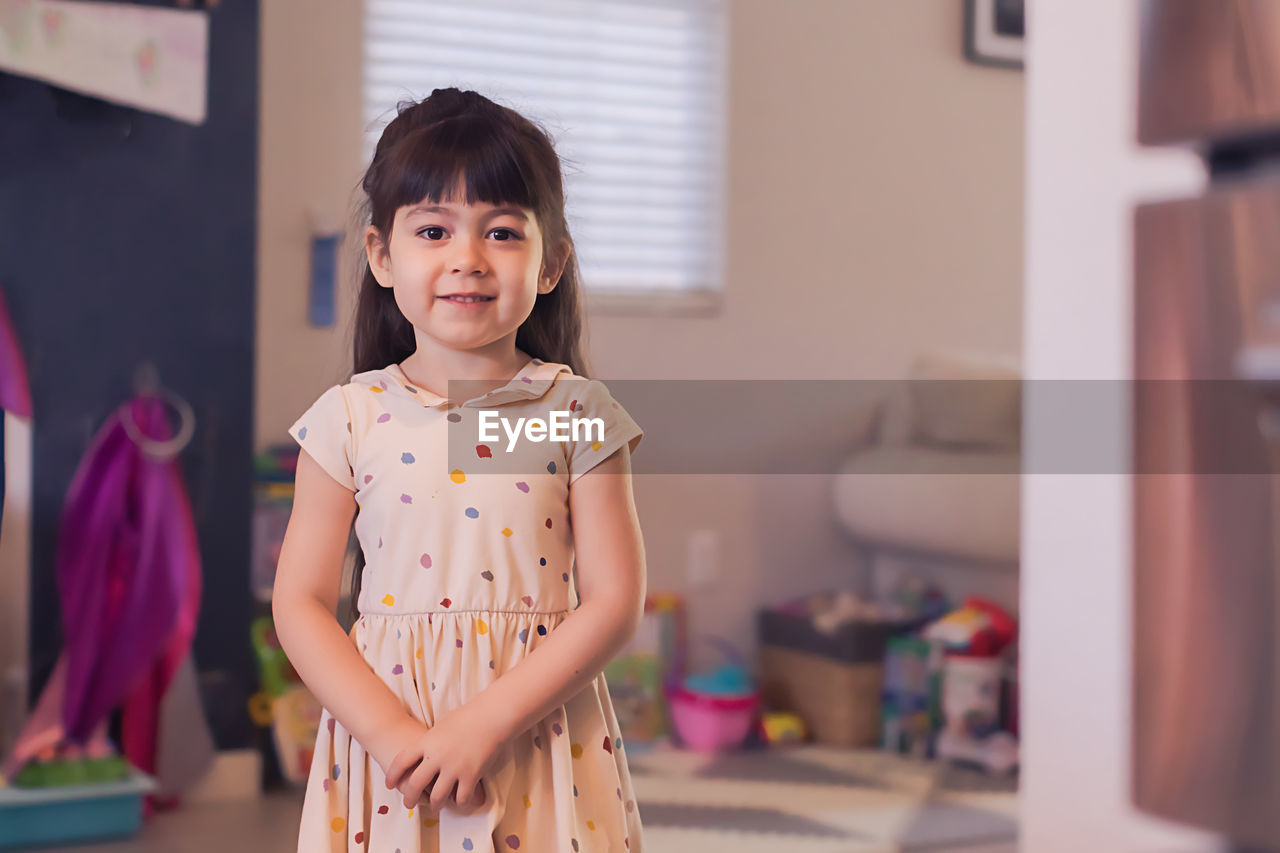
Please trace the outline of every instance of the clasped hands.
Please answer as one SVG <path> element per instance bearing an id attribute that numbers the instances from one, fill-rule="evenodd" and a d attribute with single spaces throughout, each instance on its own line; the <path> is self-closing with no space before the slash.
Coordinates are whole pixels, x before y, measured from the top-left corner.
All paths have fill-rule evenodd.
<path id="1" fill-rule="evenodd" d="M 497 728 L 484 715 L 459 707 L 437 719 L 435 725 L 430 727 L 409 716 L 399 727 L 392 741 L 399 750 L 386 768 L 386 788 L 400 790 L 407 809 L 420 804 L 436 813 L 451 801 L 464 811 L 484 805 L 487 796 L 481 779 L 493 770 L 502 741 Z"/>

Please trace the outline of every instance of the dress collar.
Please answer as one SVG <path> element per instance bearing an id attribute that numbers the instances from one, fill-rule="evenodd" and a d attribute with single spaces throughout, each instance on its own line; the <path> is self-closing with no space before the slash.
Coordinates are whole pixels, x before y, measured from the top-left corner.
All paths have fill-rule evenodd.
<path id="1" fill-rule="evenodd" d="M 524 365 L 508 383 L 485 394 L 465 401 L 460 405 L 475 408 L 481 408 L 515 401 L 541 397 L 554 383 L 561 373 L 572 375 L 572 369 L 566 365 L 533 358 Z M 412 398 L 425 407 L 449 406 L 449 400 L 427 389 L 419 387 L 408 378 L 399 363 L 394 363 L 378 373 L 385 374 L 390 380 L 374 381 L 374 385 L 379 386 L 385 391 L 400 392 Z"/>

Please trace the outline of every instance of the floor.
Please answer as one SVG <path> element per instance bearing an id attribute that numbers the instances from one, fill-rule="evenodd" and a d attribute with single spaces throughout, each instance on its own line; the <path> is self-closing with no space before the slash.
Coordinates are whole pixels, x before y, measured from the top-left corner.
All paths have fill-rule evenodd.
<path id="1" fill-rule="evenodd" d="M 777 853 L 887 853 L 893 851 L 976 853 L 1013 853 L 1016 849 L 1016 798 L 1011 780 L 991 780 L 977 772 L 903 759 L 874 751 L 836 750 L 807 745 L 786 750 L 706 756 L 676 750 L 628 754 L 645 830 L 645 848 L 656 853 L 699 853 L 721 846 L 739 853 Z M 134 841 L 56 848 L 64 853 L 209 853 L 232 850 L 242 853 L 293 851 L 296 845 L 296 823 L 301 803 L 301 792 L 284 790 L 254 800 L 205 805 L 157 815 Z"/>

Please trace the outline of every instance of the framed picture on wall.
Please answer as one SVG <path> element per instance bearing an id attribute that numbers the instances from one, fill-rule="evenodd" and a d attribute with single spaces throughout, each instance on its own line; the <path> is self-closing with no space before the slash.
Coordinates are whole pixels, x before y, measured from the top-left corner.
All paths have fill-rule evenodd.
<path id="1" fill-rule="evenodd" d="M 989 66 L 1023 69 L 1025 52 L 1025 0 L 965 0 L 965 55 L 972 62 Z"/>

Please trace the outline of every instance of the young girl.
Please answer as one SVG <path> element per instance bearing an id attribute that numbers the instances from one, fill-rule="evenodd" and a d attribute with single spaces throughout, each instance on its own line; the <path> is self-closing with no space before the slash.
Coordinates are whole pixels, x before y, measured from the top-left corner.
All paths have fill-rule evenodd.
<path id="1" fill-rule="evenodd" d="M 634 634 L 643 612 L 646 563 L 631 491 L 630 456 L 643 432 L 598 381 L 584 379 L 577 270 L 566 222 L 559 160 L 547 135 L 524 117 L 473 92 L 446 89 L 402 108 L 385 130 L 363 181 L 370 212 L 350 382 L 329 388 L 289 430 L 301 446 L 294 505 L 280 557 L 272 604 L 278 636 L 294 667 L 324 707 L 302 811 L 298 851 L 512 851 L 582 853 L 641 850 L 641 825 L 617 722 L 601 670 Z M 562 412 L 603 421 L 603 435 L 579 432 L 569 441 L 480 441 L 480 414 L 492 412 L 510 422 Z M 360 548 L 352 592 L 360 614 L 348 637 L 335 620 L 343 558 L 353 517 Z"/>

